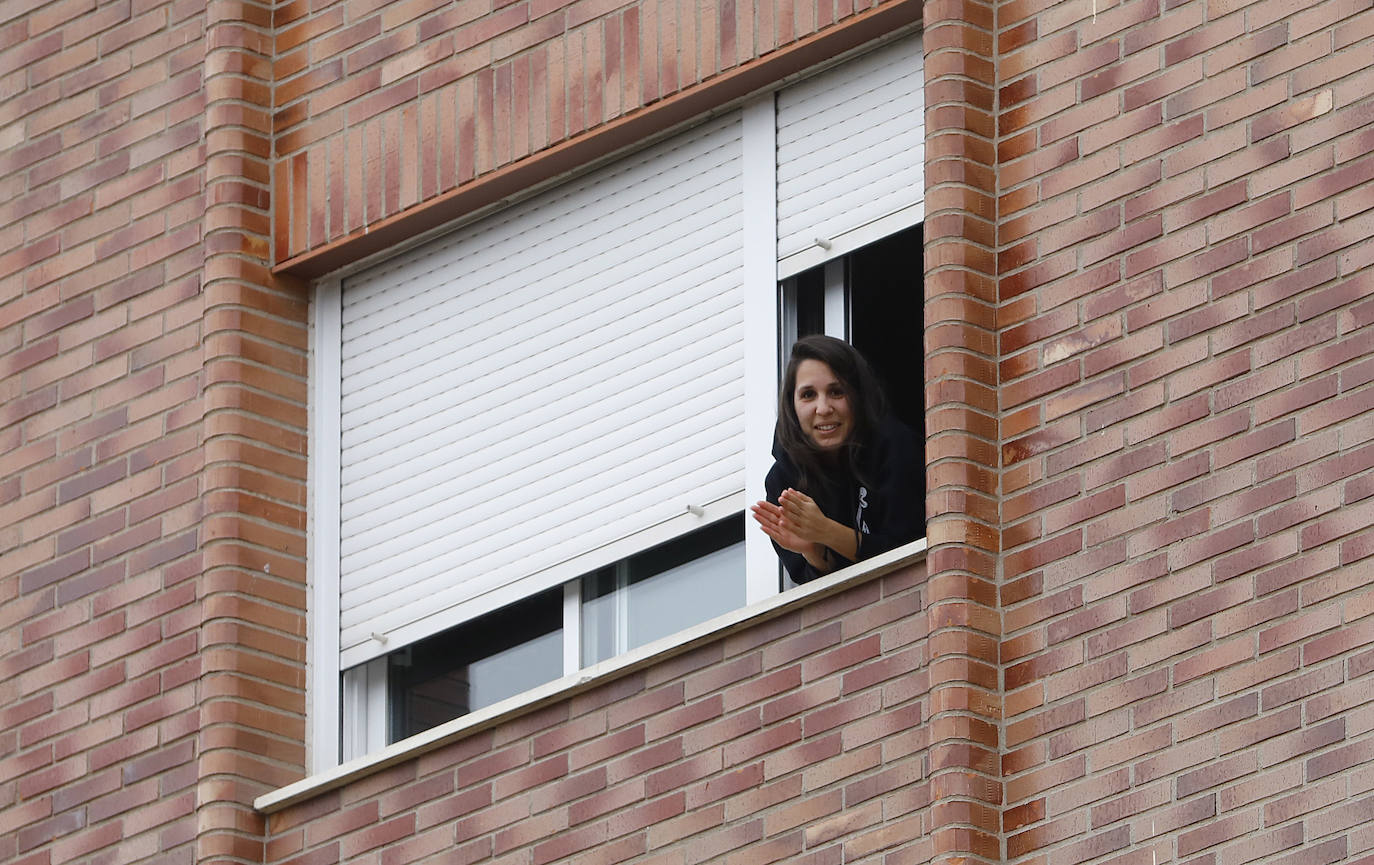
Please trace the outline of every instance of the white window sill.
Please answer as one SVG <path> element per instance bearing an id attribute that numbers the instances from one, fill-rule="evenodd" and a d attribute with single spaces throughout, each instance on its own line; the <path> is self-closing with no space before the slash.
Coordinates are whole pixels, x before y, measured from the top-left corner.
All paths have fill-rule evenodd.
<path id="1" fill-rule="evenodd" d="M 273 813 L 391 766 L 416 757 L 549 704 L 604 683 L 626 673 L 656 663 L 723 636 L 770 619 L 857 584 L 922 560 L 927 552 L 925 538 L 718 617 L 453 720 L 368 754 L 258 797 L 253 804 L 260 813 Z"/>

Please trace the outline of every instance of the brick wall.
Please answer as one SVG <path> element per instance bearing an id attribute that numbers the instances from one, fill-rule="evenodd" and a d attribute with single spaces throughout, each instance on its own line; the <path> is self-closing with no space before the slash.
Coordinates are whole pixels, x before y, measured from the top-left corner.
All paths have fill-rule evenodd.
<path id="1" fill-rule="evenodd" d="M 672 120 L 677 123 L 720 104 L 727 97 L 693 98 L 740 71 L 738 96 L 842 50 L 835 48 L 755 80 L 748 69 L 814 41 L 822 34 L 845 29 L 862 34 L 849 47 L 920 18 L 920 4 L 906 0 L 856 4 L 850 0 L 728 0 L 718 3 L 683 3 L 660 0 L 516 0 L 509 2 L 402 0 L 393 3 L 291 0 L 276 5 L 276 186 L 279 202 L 273 223 L 277 259 L 285 262 L 342 242 L 356 243 L 419 203 L 437 203 L 475 181 L 495 180 L 531 155 L 576 152 L 591 131 L 609 131 L 647 106 L 692 103 Z M 625 146 L 653 129 L 637 129 L 604 150 Z M 594 155 L 588 152 L 558 164 L 561 172 Z M 492 200 L 519 190 L 522 182 L 503 188 Z"/>
<path id="2" fill-rule="evenodd" d="M 263 821 L 250 806 L 253 797 L 301 776 L 305 763 L 305 545 L 307 389 L 307 287 L 270 273 L 272 36 L 271 4 L 249 0 L 219 0 L 208 5 L 204 66 L 206 124 L 202 293 L 202 429 L 200 635 L 201 685 L 199 696 L 197 862 L 228 860 L 261 861 Z"/>
<path id="3" fill-rule="evenodd" d="M 186 855 L 194 841 L 199 607 L 201 255 L 204 124 L 200 68 L 205 14 L 188 3 L 164 3 L 136 13 L 126 3 L 87 9 L 71 4 L 47 4 L 0 26 L 0 73 L 4 82 L 4 260 L 0 267 L 0 360 L 5 393 L 0 438 L 0 607 L 3 620 L 0 708 L 0 859 L 27 864 L 68 861 L 113 848 L 124 861 Z"/>
<path id="4" fill-rule="evenodd" d="M 925 570 L 920 564 L 864 583 L 466 738 L 271 815 L 265 861 L 269 863 L 374 862 L 395 865 L 420 861 L 514 863 L 652 863 L 656 865 L 804 863 L 922 863 L 930 860 L 931 742 Z"/>
<path id="5" fill-rule="evenodd" d="M 1001 787 L 997 764 L 1001 710 L 998 647 L 1001 631 L 996 588 L 1000 534 L 997 496 L 996 231 L 994 6 L 972 0 L 926 3 L 923 25 L 926 82 L 924 352 L 931 649 L 932 728 L 932 861 L 956 863 L 999 860 Z M 923 367 L 913 361 L 913 375 Z"/>
<path id="6" fill-rule="evenodd" d="M 510 3 L 121 0 L 0 9 L 0 857 L 26 865 L 92 861 L 398 861 L 489 852 L 491 861 L 687 861 L 719 850 L 725 861 L 985 861 L 1219 864 L 1362 861 L 1374 848 L 1374 531 L 1374 14 L 1366 0 L 1097 0 L 835 4 Z M 283 812 L 270 833 L 248 802 L 303 771 L 306 286 L 270 268 L 289 257 L 303 273 L 363 255 L 461 211 L 489 203 L 924 15 L 928 81 L 926 370 L 930 403 L 931 576 L 889 577 L 448 747 Z"/>
<path id="7" fill-rule="evenodd" d="M 265 238 L 268 209 L 265 135 L 268 113 L 250 105 L 271 91 L 246 87 L 254 66 L 235 45 L 271 32 L 265 5 L 176 2 L 13 3 L 0 10 L 0 167 L 0 616 L 0 860 L 28 865 L 77 861 L 188 862 L 261 850 L 261 825 L 248 806 L 253 796 L 301 772 L 303 589 L 303 294 L 274 287 L 267 270 Z"/>
<path id="8" fill-rule="evenodd" d="M 1367 2 L 1130 1 L 1085 3 L 1008 2 L 1000 5 L 1000 357 L 1002 413 L 1005 841 L 1007 861 L 1055 863 L 1324 863 L 1365 860 L 1374 846 L 1374 677 L 1374 531 L 1374 384 L 1374 156 L 1374 13 Z"/>

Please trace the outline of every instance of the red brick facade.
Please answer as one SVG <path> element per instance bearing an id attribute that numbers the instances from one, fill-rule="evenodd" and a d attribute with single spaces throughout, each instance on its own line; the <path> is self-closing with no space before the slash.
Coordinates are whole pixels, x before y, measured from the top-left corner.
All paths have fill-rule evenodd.
<path id="1" fill-rule="evenodd" d="M 28 865 L 111 862 L 880 863 L 955 861 L 1125 865 L 1361 862 L 1374 855 L 1374 153 L 1374 11 L 1367 0 L 1158 0 L 791 2 L 308 0 L 62 0 L 0 9 L 0 862 Z M 265 816 L 252 801 L 304 773 L 309 280 L 555 177 L 898 29 L 920 25 L 926 50 L 926 320 L 929 552 L 926 561 L 842 589 Z"/>
<path id="2" fill-rule="evenodd" d="M 1007 860 L 1236 863 L 1360 861 L 1374 849 L 1374 742 L 1371 738 L 1374 574 L 1369 488 L 1374 459 L 1374 331 L 1374 156 L 1374 18 L 1367 4 L 1131 1 L 1115 5 L 1008 3 L 999 6 L 999 348 L 1002 473 L 1003 826 Z"/>
<path id="3" fill-rule="evenodd" d="M 925 373 L 926 389 L 928 560 L 930 587 L 932 754 L 931 862 L 999 861 L 1001 791 L 997 770 L 1001 708 L 998 649 L 1001 627 L 997 606 L 997 554 L 999 550 L 996 345 L 995 178 L 995 67 L 992 47 L 993 7 L 976 1 L 928 3 L 923 24 L 926 84 Z"/>

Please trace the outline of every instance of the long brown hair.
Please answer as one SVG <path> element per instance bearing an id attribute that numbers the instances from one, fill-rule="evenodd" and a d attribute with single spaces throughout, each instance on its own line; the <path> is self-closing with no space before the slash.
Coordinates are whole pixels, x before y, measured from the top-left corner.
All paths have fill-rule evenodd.
<path id="1" fill-rule="evenodd" d="M 870 480 L 859 476 L 862 454 L 870 443 L 888 409 L 883 391 L 867 362 L 853 346 L 837 338 L 821 335 L 802 337 L 793 345 L 780 389 L 775 437 L 777 442 L 797 468 L 801 490 L 814 497 L 825 489 L 836 492 L 846 476 L 852 476 L 861 483 L 868 484 Z M 816 360 L 828 366 L 844 388 L 852 416 L 852 430 L 841 447 L 838 456 L 841 473 L 837 478 L 835 460 L 820 449 L 802 430 L 794 402 L 798 367 L 805 360 Z"/>

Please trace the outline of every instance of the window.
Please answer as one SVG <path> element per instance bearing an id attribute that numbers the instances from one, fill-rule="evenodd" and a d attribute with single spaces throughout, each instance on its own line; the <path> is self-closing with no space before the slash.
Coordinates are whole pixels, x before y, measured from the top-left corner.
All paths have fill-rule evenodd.
<path id="1" fill-rule="evenodd" d="M 745 504 L 760 497 L 770 455 L 780 342 L 815 328 L 848 334 L 897 387 L 913 387 L 918 425 L 920 388 L 900 355 L 879 361 L 895 325 L 905 347 L 920 329 L 920 240 L 923 150 L 921 40 L 914 36 L 894 41 L 729 111 L 413 250 L 317 287 L 312 413 L 312 705 L 341 705 L 341 718 L 312 717 L 312 766 L 318 770 L 452 717 L 598 662 L 779 590 L 780 570 L 765 536 L 743 530 Z M 709 582 L 710 592 L 683 591 Z"/>
<path id="2" fill-rule="evenodd" d="M 783 281 L 781 303 L 783 332 L 779 360 L 784 363 L 792 342 L 800 337 L 821 332 L 847 340 L 866 357 L 882 385 L 896 417 L 920 434 L 924 429 L 924 378 L 911 364 L 912 335 L 923 324 L 923 226 L 919 224 Z M 785 588 L 796 585 L 784 574 Z M 918 434 L 917 439 L 924 446 L 924 436 Z"/>
<path id="3" fill-rule="evenodd" d="M 924 426 L 924 381 L 920 375 L 914 375 L 911 361 L 912 333 L 919 331 L 923 323 L 923 226 L 918 224 L 782 282 L 785 338 L 780 344 L 782 360 L 791 342 L 802 335 L 825 333 L 849 340 L 867 359 L 881 381 L 898 418 L 917 431 Z"/>

